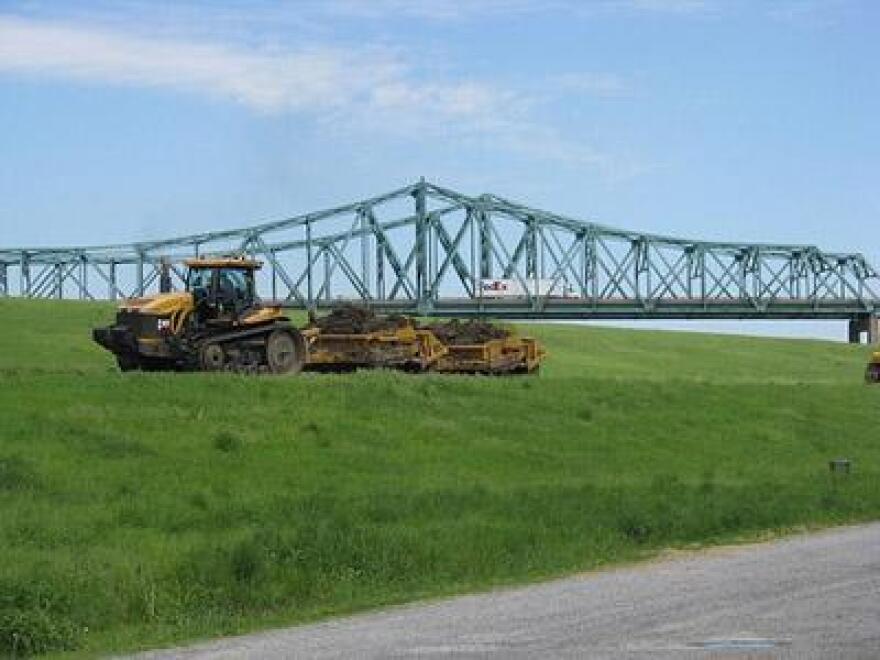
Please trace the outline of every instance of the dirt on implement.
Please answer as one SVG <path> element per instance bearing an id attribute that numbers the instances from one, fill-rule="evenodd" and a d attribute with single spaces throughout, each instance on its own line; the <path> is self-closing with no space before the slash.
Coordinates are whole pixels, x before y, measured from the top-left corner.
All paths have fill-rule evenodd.
<path id="1" fill-rule="evenodd" d="M 482 321 L 474 320 L 461 321 L 454 319 L 447 322 L 423 326 L 424 328 L 429 330 L 443 343 L 449 345 L 473 345 L 480 344 L 497 339 L 506 339 L 511 336 L 511 332 L 503 327 Z"/>
<path id="2" fill-rule="evenodd" d="M 479 320 L 453 320 L 423 324 L 408 316 L 381 315 L 368 308 L 350 305 L 336 308 L 324 316 L 312 319 L 310 326 L 308 362 L 304 368 L 314 371 L 337 371 L 361 368 L 395 368 L 415 372 L 505 374 L 532 373 L 538 369 L 545 354 L 535 339 L 516 336 L 512 329 Z"/>
<path id="3" fill-rule="evenodd" d="M 343 306 L 332 310 L 329 314 L 315 319 L 311 327 L 317 327 L 325 334 L 353 335 L 395 330 L 408 324 L 408 318 L 398 315 L 382 316 L 369 309 L 355 306 Z"/>

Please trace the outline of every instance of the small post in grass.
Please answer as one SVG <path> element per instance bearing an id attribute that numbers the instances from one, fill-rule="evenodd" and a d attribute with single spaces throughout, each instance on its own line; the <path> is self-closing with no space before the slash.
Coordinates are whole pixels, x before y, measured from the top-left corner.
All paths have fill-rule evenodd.
<path id="1" fill-rule="evenodd" d="M 836 475 L 839 474 L 849 474 L 851 471 L 851 459 L 841 458 L 829 460 L 829 468 L 832 473 Z"/>

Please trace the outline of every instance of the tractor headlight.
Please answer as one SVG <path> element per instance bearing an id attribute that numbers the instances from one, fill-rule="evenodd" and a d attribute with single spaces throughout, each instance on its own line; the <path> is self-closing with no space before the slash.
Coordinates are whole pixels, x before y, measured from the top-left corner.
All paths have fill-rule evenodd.
<path id="1" fill-rule="evenodd" d="M 170 318 L 159 318 L 157 321 L 157 327 L 159 332 L 167 334 L 171 331 L 171 322 Z"/>

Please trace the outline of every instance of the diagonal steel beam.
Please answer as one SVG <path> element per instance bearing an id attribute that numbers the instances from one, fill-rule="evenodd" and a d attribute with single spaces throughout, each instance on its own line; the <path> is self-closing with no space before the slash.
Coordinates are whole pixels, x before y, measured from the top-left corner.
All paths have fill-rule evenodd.
<path id="1" fill-rule="evenodd" d="M 441 223 L 437 223 L 436 228 L 438 238 L 445 252 L 445 257 L 432 284 L 432 296 L 436 296 L 438 287 L 451 263 L 452 264 L 464 289 L 469 296 L 474 297 L 474 292 L 472 286 L 472 276 L 458 251 L 461 243 L 468 230 L 468 222 L 466 218 L 461 224 L 454 238 L 451 241 L 449 235 Z"/>
<path id="2" fill-rule="evenodd" d="M 287 301 L 292 298 L 305 307 L 309 306 L 299 290 L 296 283 L 292 279 L 283 265 L 277 258 L 275 252 L 268 247 L 261 236 L 255 236 L 254 239 L 255 246 L 259 249 L 261 254 L 272 265 L 274 274 L 278 276 L 288 289 Z"/>
<path id="3" fill-rule="evenodd" d="M 400 258 L 388 237 L 385 227 L 378 222 L 371 206 L 367 211 L 368 222 L 376 238 L 377 243 L 392 269 L 396 278 L 395 283 L 388 298 L 393 300 L 400 287 L 404 288 L 407 295 L 412 298 L 415 297 L 415 289 L 407 274 L 410 266 L 409 262 L 405 267 L 401 264 Z"/>

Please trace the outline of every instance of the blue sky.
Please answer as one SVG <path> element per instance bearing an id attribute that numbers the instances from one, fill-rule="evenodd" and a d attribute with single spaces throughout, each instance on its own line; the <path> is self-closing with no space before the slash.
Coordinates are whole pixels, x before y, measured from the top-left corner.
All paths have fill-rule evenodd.
<path id="1" fill-rule="evenodd" d="M 284 2 L 0 2 L 0 244 L 7 247 L 124 241 L 226 227 L 326 207 L 397 187 L 420 176 L 471 193 L 490 191 L 537 206 L 628 228 L 706 238 L 819 244 L 827 249 L 863 252 L 880 264 L 880 75 L 880 3 L 854 0 L 747 2 L 704 0 L 471 0 L 340 0 Z"/>

